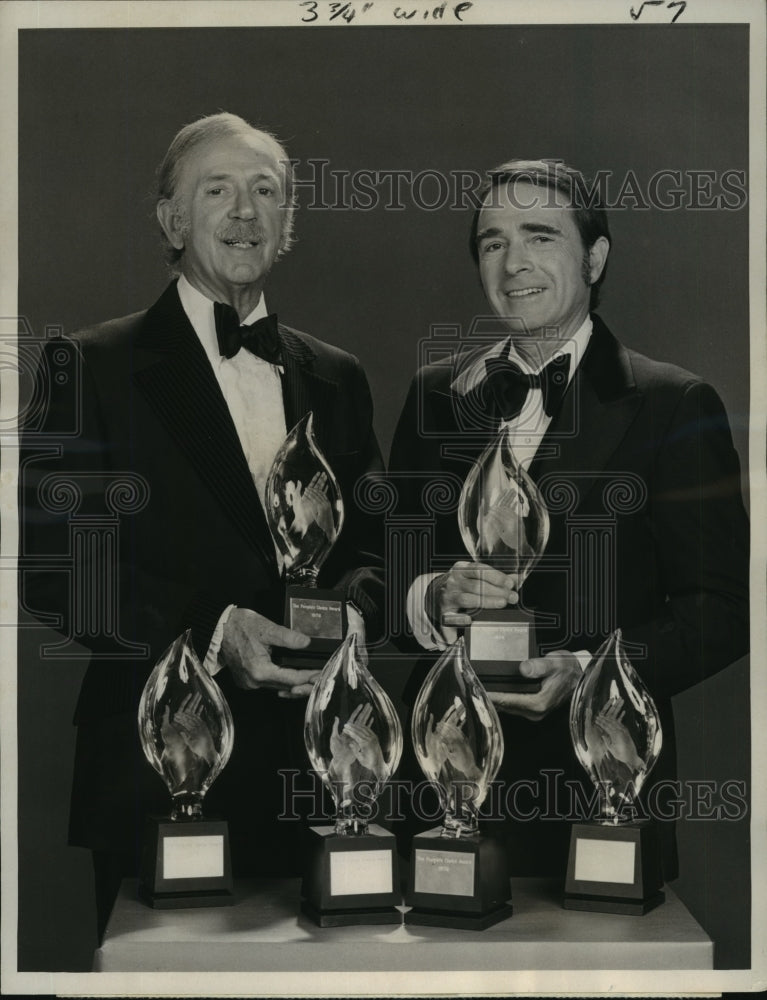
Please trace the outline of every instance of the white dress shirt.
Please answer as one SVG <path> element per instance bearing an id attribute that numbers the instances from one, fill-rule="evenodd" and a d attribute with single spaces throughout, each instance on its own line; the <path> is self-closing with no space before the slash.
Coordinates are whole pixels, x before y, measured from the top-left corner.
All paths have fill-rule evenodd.
<path id="1" fill-rule="evenodd" d="M 266 481 L 275 456 L 286 437 L 286 430 L 281 379 L 281 367 L 267 362 L 244 349 L 228 360 L 219 353 L 214 317 L 213 302 L 196 289 L 182 275 L 178 282 L 178 291 L 182 306 L 206 353 L 231 415 L 262 505 L 265 501 Z M 262 295 L 256 306 L 243 323 L 250 324 L 267 315 L 265 300 Z"/>
<path id="2" fill-rule="evenodd" d="M 477 353 L 451 383 L 452 391 L 464 397 L 485 378 L 485 362 L 496 357 L 507 357 L 520 366 L 522 370 L 531 374 L 538 374 L 552 358 L 567 354 L 571 358 L 568 380 L 569 384 L 585 351 L 592 332 L 592 319 L 588 315 L 572 338 L 563 342 L 557 351 L 534 367 L 515 350 L 511 337 L 497 342 L 485 350 Z M 510 446 L 518 463 L 527 471 L 552 420 L 544 410 L 542 389 L 537 387 L 529 391 L 520 413 L 512 419 L 499 421 L 499 431 L 503 426 L 507 429 Z M 425 599 L 427 587 L 439 574 L 424 574 L 415 579 L 408 592 L 406 605 L 407 615 L 414 636 L 424 649 L 443 649 L 457 637 L 455 629 L 445 627 L 441 630 L 437 629 L 425 612 Z M 584 670 L 591 655 L 586 651 L 578 651 L 577 656 Z"/>
<path id="3" fill-rule="evenodd" d="M 231 360 L 220 356 L 215 325 L 213 302 L 200 292 L 182 275 L 179 279 L 177 287 L 181 304 L 206 353 L 229 410 L 261 503 L 265 505 L 265 486 L 275 455 L 285 439 L 286 433 L 280 366 L 269 363 L 242 348 Z M 205 659 L 205 666 L 212 675 L 219 669 L 217 658 L 225 625 L 234 605 L 223 612 L 212 638 Z M 250 324 L 268 314 L 263 294 L 256 306 L 243 323 Z M 278 551 L 278 564 L 282 560 Z"/>

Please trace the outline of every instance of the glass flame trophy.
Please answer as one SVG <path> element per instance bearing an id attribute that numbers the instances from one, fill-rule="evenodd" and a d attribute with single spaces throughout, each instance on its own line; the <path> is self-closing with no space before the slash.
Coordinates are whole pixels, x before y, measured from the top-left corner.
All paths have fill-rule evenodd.
<path id="1" fill-rule="evenodd" d="M 399 763 L 402 750 L 402 729 L 392 702 L 361 660 L 357 636 L 352 632 L 331 657 L 314 686 L 306 708 L 304 735 L 310 763 L 332 795 L 336 810 L 335 824 L 310 828 L 311 844 L 302 889 L 302 911 L 322 927 L 355 924 L 401 923 L 401 914 L 396 908 L 401 900 L 394 835 L 369 821 L 375 803 Z"/>
<path id="2" fill-rule="evenodd" d="M 477 460 L 466 479 L 460 496 L 458 512 L 460 533 L 466 549 L 475 562 L 483 562 L 507 574 L 516 574 L 519 589 L 540 558 L 548 541 L 549 521 L 547 508 L 534 482 L 515 460 L 505 427 Z M 473 615 L 465 634 L 468 654 L 481 681 L 490 690 L 533 692 L 540 690 L 540 680 L 524 678 L 519 673 L 519 663 L 537 654 L 534 615 L 518 606 L 497 610 L 483 610 Z M 445 615 L 442 624 L 461 627 L 466 617 Z"/>
<path id="3" fill-rule="evenodd" d="M 467 657 L 463 637 L 446 650 L 429 673 L 417 697 L 412 716 L 412 737 L 418 762 L 427 779 L 435 783 L 445 815 L 442 826 L 414 836 L 406 903 L 413 908 L 405 914 L 405 923 L 484 929 L 512 915 L 510 881 L 504 843 L 479 831 L 478 812 L 499 769 L 504 748 L 499 718 Z"/>
<path id="4" fill-rule="evenodd" d="M 565 908 L 642 915 L 664 901 L 657 826 L 649 819 L 636 820 L 634 803 L 662 748 L 662 734 L 656 706 L 624 652 L 620 630 L 611 634 L 588 665 L 573 694 L 570 715 L 570 730 L 576 754 L 598 792 L 599 814 L 595 821 L 573 825 L 564 899 Z"/>
<path id="5" fill-rule="evenodd" d="M 218 687 L 196 657 L 189 630 L 174 641 L 155 666 L 143 690 L 138 713 L 139 735 L 146 759 L 165 781 L 172 799 L 172 814 L 167 817 L 147 817 L 138 895 L 154 908 L 179 908 L 224 905 L 234 902 L 227 822 L 203 817 L 201 800 L 228 761 L 233 745 L 233 725 L 229 707 Z"/>
<path id="6" fill-rule="evenodd" d="M 317 588 L 316 582 L 320 569 L 342 529 L 344 518 L 343 502 L 337 480 L 315 441 L 313 431 L 313 416 L 311 412 L 304 416 L 289 434 L 275 457 L 266 485 L 266 506 L 268 523 L 274 542 L 282 556 L 286 581 L 285 625 L 309 635 L 311 642 L 305 649 L 281 653 L 281 662 L 297 667 L 320 667 L 343 639 L 347 630 L 345 595 L 340 591 Z"/>

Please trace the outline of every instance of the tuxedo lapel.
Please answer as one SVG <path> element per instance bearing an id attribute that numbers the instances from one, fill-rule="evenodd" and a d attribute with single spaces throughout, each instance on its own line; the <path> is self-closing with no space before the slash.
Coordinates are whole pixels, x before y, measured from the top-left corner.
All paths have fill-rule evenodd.
<path id="1" fill-rule="evenodd" d="M 439 435 L 441 458 L 459 462 L 462 476 L 467 475 L 471 464 L 498 435 L 498 422 L 494 414 L 485 409 L 479 409 L 473 400 L 452 390 L 451 386 L 457 367 L 446 372 L 443 385 L 433 391 L 427 405 L 428 419 L 427 431 Z"/>
<path id="2" fill-rule="evenodd" d="M 147 315 L 134 358 L 134 380 L 187 459 L 219 503 L 223 514 L 232 520 L 247 541 L 268 565 L 276 566 L 274 550 L 263 509 L 229 411 L 204 350 L 181 306 L 175 286 L 171 285 Z"/>
<path id="3" fill-rule="evenodd" d="M 642 397 L 636 388 L 628 354 L 598 317 L 593 316 L 594 328 L 586 353 L 574 376 L 562 405 L 549 427 L 530 468 L 531 477 L 540 484 L 548 476 L 573 478 L 581 502 L 600 479 L 612 456 L 619 447 L 641 404 Z"/>
<path id="4" fill-rule="evenodd" d="M 283 397 L 286 427 L 289 433 L 306 413 L 310 411 L 314 414 L 313 426 L 316 440 L 320 449 L 326 456 L 332 453 L 334 438 L 334 410 L 338 387 L 336 382 L 319 375 L 310 368 L 315 355 L 307 343 L 288 327 L 280 325 L 279 331 L 282 348 L 284 373 L 283 378 Z"/>

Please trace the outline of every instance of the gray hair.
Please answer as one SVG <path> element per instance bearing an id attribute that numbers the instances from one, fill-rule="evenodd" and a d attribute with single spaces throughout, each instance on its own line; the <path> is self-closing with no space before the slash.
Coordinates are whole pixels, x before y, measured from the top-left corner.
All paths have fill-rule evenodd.
<path id="1" fill-rule="evenodd" d="M 204 143 L 235 136 L 254 134 L 263 140 L 271 149 L 284 171 L 284 205 L 285 209 L 278 256 L 284 255 L 293 243 L 294 216 L 296 205 L 293 168 L 286 150 L 273 134 L 265 130 L 256 128 L 240 117 L 230 113 L 223 112 L 202 117 L 180 129 L 173 139 L 157 171 L 157 204 L 164 200 L 173 201 L 177 196 L 177 186 L 184 161 L 192 151 Z M 178 273 L 184 251 L 174 248 L 162 231 L 163 248 L 166 262 L 172 272 Z"/>

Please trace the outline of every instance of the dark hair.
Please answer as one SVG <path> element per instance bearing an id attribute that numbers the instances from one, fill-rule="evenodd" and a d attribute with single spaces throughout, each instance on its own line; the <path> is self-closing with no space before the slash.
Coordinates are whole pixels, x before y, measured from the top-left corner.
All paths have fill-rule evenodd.
<path id="1" fill-rule="evenodd" d="M 176 196 L 179 177 L 184 160 L 197 147 L 207 142 L 240 135 L 256 134 L 272 147 L 276 160 L 284 167 L 284 193 L 286 210 L 282 227 L 279 254 L 286 252 L 293 243 L 294 214 L 296 205 L 293 168 L 285 149 L 273 134 L 267 131 L 255 128 L 242 118 L 230 113 L 224 112 L 200 118 L 182 128 L 174 137 L 157 172 L 157 203 L 166 200 L 172 201 Z M 162 231 L 163 246 L 167 263 L 176 272 L 184 251 L 174 248 Z"/>
<path id="2" fill-rule="evenodd" d="M 612 244 L 606 212 L 599 198 L 598 191 L 582 173 L 558 160 L 545 159 L 539 160 L 512 159 L 489 171 L 485 182 L 477 193 L 477 205 L 473 216 L 470 239 L 470 250 L 475 263 L 479 262 L 477 239 L 479 216 L 483 205 L 489 194 L 500 186 L 518 181 L 525 181 L 534 185 L 564 193 L 568 198 L 585 251 L 589 251 L 599 237 L 604 237 Z M 590 287 L 590 310 L 595 310 L 599 300 L 599 291 L 607 271 L 606 261 L 599 277 Z"/>

